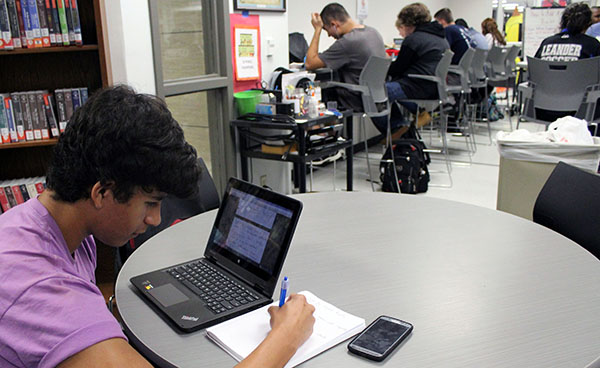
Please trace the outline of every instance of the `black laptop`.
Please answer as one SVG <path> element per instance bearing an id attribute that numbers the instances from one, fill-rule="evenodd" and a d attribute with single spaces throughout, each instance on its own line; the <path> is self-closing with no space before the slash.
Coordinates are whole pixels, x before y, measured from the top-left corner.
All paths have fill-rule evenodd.
<path id="1" fill-rule="evenodd" d="M 232 178 L 229 182 L 219 209 L 204 253 L 205 257 L 130 278 L 130 282 L 181 331 L 190 332 L 210 326 L 270 303 L 302 209 L 302 203 L 284 195 Z"/>

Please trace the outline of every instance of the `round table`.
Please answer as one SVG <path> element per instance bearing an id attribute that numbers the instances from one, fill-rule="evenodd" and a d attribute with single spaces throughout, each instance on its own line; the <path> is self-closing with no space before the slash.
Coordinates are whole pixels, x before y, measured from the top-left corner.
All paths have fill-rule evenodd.
<path id="1" fill-rule="evenodd" d="M 413 334 L 382 364 L 392 367 L 583 367 L 600 354 L 600 262 L 588 252 L 563 236 L 527 220 L 508 214 L 458 202 L 415 196 L 380 193 L 331 192 L 296 196 L 305 205 L 282 272 L 291 279 L 291 292 L 306 290 L 348 312 L 366 319 L 367 324 L 380 315 L 389 315 L 411 322 L 414 326 Z M 160 233 L 145 244 L 128 259 L 119 275 L 116 286 L 117 304 L 132 343 L 159 366 L 196 367 L 232 367 L 236 361 L 205 337 L 204 330 L 185 335 L 176 332 L 139 296 L 129 282 L 129 277 L 202 256 L 217 211 L 211 211 L 182 222 Z M 377 364 L 349 354 L 343 343 L 304 363 L 303 367 L 365 367 Z"/>

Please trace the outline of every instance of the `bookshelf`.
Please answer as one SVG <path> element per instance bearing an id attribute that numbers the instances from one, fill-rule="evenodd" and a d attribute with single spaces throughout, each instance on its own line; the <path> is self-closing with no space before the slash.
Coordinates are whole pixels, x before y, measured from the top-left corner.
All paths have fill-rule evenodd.
<path id="1" fill-rule="evenodd" d="M 47 90 L 53 93 L 55 89 L 87 87 L 90 95 L 96 90 L 108 85 L 108 77 L 103 34 L 100 2 L 106 0 L 77 0 L 81 25 L 83 46 L 68 46 L 0 51 L 0 93 L 39 90 Z M 15 179 L 25 177 L 45 176 L 58 139 L 51 139 L 4 144 L 0 144 L 0 180 Z M 112 248 L 100 245 L 97 249 L 97 260 L 96 279 L 98 283 L 111 283 L 114 279 L 114 256 Z"/>
<path id="2" fill-rule="evenodd" d="M 40 90 L 49 90 L 52 94 L 56 88 L 87 87 L 90 94 L 108 84 L 108 78 L 103 37 L 100 0 L 77 0 L 83 41 L 83 46 L 71 46 L 0 51 L 0 92 L 10 92 Z M 12 179 L 24 177 L 41 176 L 46 173 L 57 139 L 0 144 L 0 180 Z"/>

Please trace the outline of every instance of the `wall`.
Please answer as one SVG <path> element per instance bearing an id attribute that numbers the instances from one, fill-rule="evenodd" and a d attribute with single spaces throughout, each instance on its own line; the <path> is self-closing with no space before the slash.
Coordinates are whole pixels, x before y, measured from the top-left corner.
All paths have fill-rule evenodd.
<path id="1" fill-rule="evenodd" d="M 105 0 L 106 18 L 113 83 L 127 83 L 144 93 L 155 93 L 154 70 L 147 0 Z M 284 13 L 260 13 L 262 60 L 263 79 L 267 78 L 275 67 L 287 64 L 288 56 L 287 32 L 303 32 L 309 44 L 313 34 L 310 18 L 311 12 L 319 12 L 329 1 L 319 0 L 287 0 L 288 11 Z M 369 5 L 369 16 L 364 23 L 378 29 L 386 43 L 391 43 L 398 34 L 394 26 L 395 19 L 402 6 L 409 3 L 390 0 L 370 0 Z M 474 1 L 454 0 L 430 0 L 425 2 L 432 13 L 443 7 L 448 6 L 455 12 L 456 16 L 464 18 L 477 29 L 482 19 L 491 15 L 491 1 L 479 0 Z M 356 17 L 356 0 L 338 0 L 352 16 Z M 324 31 L 321 36 L 320 49 L 324 50 L 334 42 Z M 273 56 L 267 56 L 267 37 L 271 37 L 274 43 Z M 232 0 L 229 0 L 230 9 L 233 9 Z"/>
<path id="2" fill-rule="evenodd" d="M 156 94 L 149 14 L 148 0 L 104 0 L 105 5 L 108 43 L 112 78 L 114 84 L 122 83 L 131 85 L 139 92 Z"/>
<path id="3" fill-rule="evenodd" d="M 390 0 L 369 0 L 369 15 L 364 23 L 377 29 L 381 34 L 385 43 L 389 44 L 393 43 L 393 39 L 399 37 L 397 29 L 395 27 L 395 23 L 398 12 L 410 2 L 401 2 Z M 319 0 L 296 0 L 294 1 L 288 1 L 289 23 L 288 28 L 289 32 L 303 32 L 309 45 L 314 33 L 310 20 L 312 12 L 320 12 L 329 1 Z M 441 8 L 447 6 L 449 0 L 430 0 L 424 2 L 429 8 L 432 14 Z M 338 0 L 339 3 L 343 5 L 351 16 L 356 19 L 356 0 Z M 334 39 L 328 37 L 326 32 L 322 32 L 320 40 L 320 50 L 324 50 L 334 42 Z M 473 3 L 486 0 L 471 1 Z"/>
<path id="4" fill-rule="evenodd" d="M 492 5 L 491 1 L 471 1 L 467 2 L 463 0 L 448 0 L 448 6 L 452 11 L 455 19 L 462 18 L 466 20 L 469 26 L 481 32 L 481 23 L 485 18 L 492 17 Z"/>

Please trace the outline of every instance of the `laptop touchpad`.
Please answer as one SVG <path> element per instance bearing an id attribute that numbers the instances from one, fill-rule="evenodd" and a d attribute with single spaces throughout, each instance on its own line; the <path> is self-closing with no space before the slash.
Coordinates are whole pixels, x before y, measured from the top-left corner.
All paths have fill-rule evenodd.
<path id="1" fill-rule="evenodd" d="M 148 290 L 148 293 L 153 297 L 160 302 L 162 306 L 166 308 L 179 303 L 190 300 L 189 298 L 174 286 L 171 284 L 167 284 Z"/>

